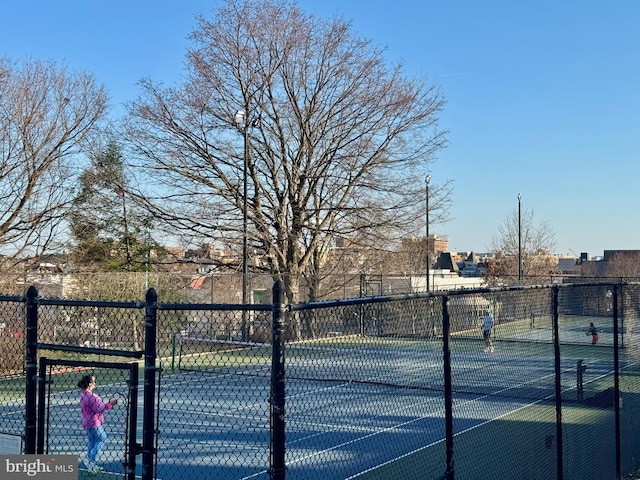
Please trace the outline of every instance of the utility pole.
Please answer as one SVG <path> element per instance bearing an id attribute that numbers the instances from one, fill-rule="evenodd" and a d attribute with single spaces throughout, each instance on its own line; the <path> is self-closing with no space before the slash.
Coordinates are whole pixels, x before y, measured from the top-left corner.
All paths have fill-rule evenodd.
<path id="1" fill-rule="evenodd" d="M 426 239 L 426 291 L 429 292 L 430 290 L 430 250 L 429 225 L 429 184 L 431 179 L 431 175 L 427 175 L 425 181 L 425 198 L 426 206 L 425 210 L 426 236 L 425 241 Z"/>
<path id="2" fill-rule="evenodd" d="M 518 197 L 518 281 L 521 286 L 523 282 L 522 255 L 522 234 L 521 211 L 521 203 L 522 193 L 519 193 L 517 199 Z"/>

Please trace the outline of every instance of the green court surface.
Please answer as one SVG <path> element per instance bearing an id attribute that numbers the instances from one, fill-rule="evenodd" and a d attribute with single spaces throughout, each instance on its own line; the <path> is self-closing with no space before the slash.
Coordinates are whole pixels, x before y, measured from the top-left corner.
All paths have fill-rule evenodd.
<path id="1" fill-rule="evenodd" d="M 470 428 L 456 427 L 453 442 L 453 459 L 455 478 L 514 478 L 535 480 L 557 478 L 558 458 L 557 430 L 556 426 L 557 414 L 555 401 L 539 401 Z M 563 402 L 561 410 L 562 432 L 562 463 L 565 473 L 565 478 L 615 478 L 615 412 L 613 408 L 569 401 Z M 442 478 L 446 467 L 445 441 L 442 440 L 371 470 L 355 476 L 350 480 L 382 480 L 392 478 L 431 480 Z M 638 466 L 633 457 L 640 447 L 640 441 L 636 433 L 640 427 L 640 420 L 635 413 L 640 407 L 640 364 L 632 364 L 622 372 L 620 383 L 621 401 L 621 472 L 624 476 Z M 600 380 L 606 383 L 613 381 L 609 378 Z M 598 472 L 594 472 L 593 465 L 598 465 Z M 604 477 L 598 473 L 611 474 Z"/>
<path id="2" fill-rule="evenodd" d="M 90 472 L 84 468 L 81 467 L 78 472 L 78 480 L 113 480 L 117 479 L 121 480 L 125 477 L 122 473 L 110 472 L 106 471 L 102 471 L 95 473 Z M 136 476 L 135 479 L 140 479 L 140 476 Z"/>
<path id="3" fill-rule="evenodd" d="M 538 404 L 517 411 L 457 434 L 454 439 L 454 464 L 457 478 L 532 478 L 539 478 L 527 475 L 526 470 L 538 470 L 541 478 L 555 478 L 556 460 L 555 421 L 555 409 L 553 405 Z M 416 479 L 436 479 L 445 472 L 444 441 L 353 478 L 360 480 L 382 480 L 391 478 Z M 613 410 L 596 410 L 579 407 L 563 408 L 563 429 L 568 430 L 578 429 L 583 433 L 591 430 L 594 439 L 596 434 L 605 434 L 613 427 Z M 570 456 L 589 444 L 585 438 L 583 442 L 564 441 L 565 456 Z"/>

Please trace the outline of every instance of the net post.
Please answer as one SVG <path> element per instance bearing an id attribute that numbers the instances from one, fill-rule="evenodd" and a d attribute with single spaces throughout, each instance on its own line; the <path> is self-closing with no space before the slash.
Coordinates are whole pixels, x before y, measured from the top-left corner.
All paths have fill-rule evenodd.
<path id="1" fill-rule="evenodd" d="M 172 337 L 172 346 L 171 365 L 171 369 L 172 373 L 175 373 L 175 361 L 177 350 L 178 337 L 179 333 L 175 333 Z"/>
<path id="2" fill-rule="evenodd" d="M 583 359 L 578 359 L 576 366 L 576 379 L 577 397 L 577 401 L 581 403 L 583 402 L 584 398 L 583 372 L 588 368 L 583 363 Z"/>
<path id="3" fill-rule="evenodd" d="M 282 282 L 278 280 L 274 285 L 272 291 L 273 300 L 272 307 L 273 316 L 272 333 L 272 362 L 270 388 L 270 463 L 269 474 L 271 480 L 284 480 L 286 468 L 285 459 L 285 349 L 284 344 L 285 312 L 284 295 Z"/>

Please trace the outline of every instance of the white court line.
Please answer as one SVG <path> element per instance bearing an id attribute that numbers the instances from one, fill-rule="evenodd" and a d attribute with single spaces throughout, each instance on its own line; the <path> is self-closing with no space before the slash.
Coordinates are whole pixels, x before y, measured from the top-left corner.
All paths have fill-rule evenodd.
<path id="1" fill-rule="evenodd" d="M 419 422 L 432 417 L 433 415 L 420 417 L 379 430 L 350 441 L 340 443 L 329 448 L 318 451 L 292 460 L 287 464 L 294 464 L 316 456 L 323 455 L 329 452 L 346 446 L 351 445 L 375 436 L 405 427 L 414 423 Z M 461 406 L 478 402 L 509 390 L 521 387 L 539 380 L 538 378 L 511 387 L 489 393 L 464 402 L 458 405 Z M 374 470 L 399 459 L 425 449 L 432 445 L 442 442 L 444 439 L 420 448 L 401 456 L 372 468 L 359 473 L 358 475 Z M 506 415 L 540 402 L 541 399 L 505 413 L 501 415 L 458 433 L 464 433 L 487 423 L 501 418 Z M 568 368 L 560 373 L 565 373 L 572 370 L 572 368 Z M 440 415 L 442 415 L 442 410 L 439 411 Z M 545 378 L 550 375 L 540 377 Z M 390 413 L 386 411 L 385 415 Z"/>
<path id="2" fill-rule="evenodd" d="M 537 404 L 548 399 L 554 395 L 555 393 L 542 399 L 523 405 L 522 406 L 504 413 L 496 417 L 492 418 L 463 430 L 454 434 L 454 437 L 463 434 L 512 414 L 519 411 Z M 446 439 L 441 439 L 437 441 L 383 463 L 370 468 L 349 477 L 346 477 L 345 480 L 350 480 L 356 478 L 361 475 L 365 474 L 404 458 L 417 453 L 444 441 Z M 464 405 L 475 402 L 494 395 L 493 393 L 491 394 L 482 396 L 472 400 L 463 403 L 460 405 Z M 610 376 L 613 371 L 612 370 L 590 380 L 591 382 Z M 577 387 L 568 387 L 563 390 L 563 392 L 574 390 Z M 566 369 L 560 372 L 565 373 L 573 369 Z M 525 385 L 532 382 L 527 382 L 519 386 Z M 501 390 L 506 392 L 507 389 Z M 632 365 L 631 364 L 626 366 L 628 367 Z"/>

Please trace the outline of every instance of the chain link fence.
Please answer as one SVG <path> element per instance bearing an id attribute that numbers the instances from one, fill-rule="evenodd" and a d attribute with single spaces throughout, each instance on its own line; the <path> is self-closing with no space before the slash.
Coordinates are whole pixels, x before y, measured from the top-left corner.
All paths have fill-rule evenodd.
<path id="1" fill-rule="evenodd" d="M 640 402 L 639 345 L 640 286 L 630 283 L 506 287 L 432 293 L 382 295 L 303 303 L 286 303 L 280 281 L 259 304 L 157 302 L 153 296 L 138 302 L 81 301 L 41 298 L 31 303 L 23 296 L 0 296 L 2 357 L 0 371 L 0 448 L 23 447 L 36 429 L 38 448 L 49 453 L 85 453 L 87 437 L 80 424 L 78 380 L 87 373 L 97 379 L 96 391 L 103 399 L 118 398 L 117 406 L 103 414 L 108 437 L 99 459 L 106 472 L 127 478 L 288 479 L 473 479 L 482 478 L 549 479 L 614 479 L 632 470 L 640 459 L 637 411 Z M 38 389 L 29 388 L 29 372 L 34 370 L 25 318 L 35 309 L 38 316 L 37 338 Z M 26 412 L 37 394 L 38 424 L 32 424 Z M 482 326 L 488 316 L 493 320 L 490 337 L 483 337 Z"/>
<path id="2" fill-rule="evenodd" d="M 42 297 L 99 300 L 120 299 L 135 300 L 143 297 L 151 285 L 165 302 L 233 304 L 242 303 L 242 291 L 243 275 L 239 273 L 184 273 L 194 269 L 191 263 L 188 268 L 178 271 L 157 272 L 74 272 L 70 273 L 59 271 L 49 273 L 36 271 L 17 274 L 0 273 L 0 292 L 19 296 L 31 285 L 35 286 Z M 425 274 L 385 274 L 355 273 L 325 274 L 321 273 L 316 275 L 282 275 L 278 277 L 287 285 L 291 285 L 288 301 L 297 303 L 359 297 L 403 294 L 425 292 L 427 284 Z M 246 277 L 249 304 L 270 303 L 271 291 L 275 278 L 270 274 L 249 273 Z M 430 290 L 452 290 L 478 287 L 484 280 L 479 277 L 463 277 L 441 271 L 430 276 Z M 576 278 L 551 275 L 536 277 L 530 276 L 523 279 L 529 284 L 537 285 L 570 281 L 575 282 Z M 503 285 L 519 284 L 517 277 L 502 277 Z M 620 278 L 608 279 L 586 279 L 586 280 L 616 283 L 625 280 Z"/>

